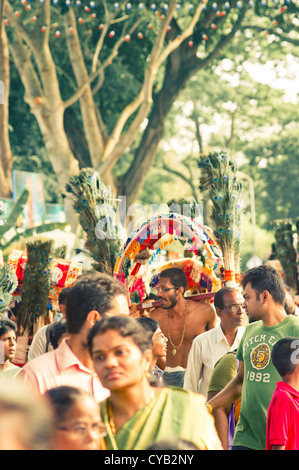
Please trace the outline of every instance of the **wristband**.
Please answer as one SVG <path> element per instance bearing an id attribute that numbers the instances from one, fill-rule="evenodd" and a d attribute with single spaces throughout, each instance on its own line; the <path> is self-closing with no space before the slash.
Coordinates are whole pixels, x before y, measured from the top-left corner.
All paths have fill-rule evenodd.
<path id="1" fill-rule="evenodd" d="M 212 407 L 207 401 L 205 404 L 210 414 L 212 414 Z"/>

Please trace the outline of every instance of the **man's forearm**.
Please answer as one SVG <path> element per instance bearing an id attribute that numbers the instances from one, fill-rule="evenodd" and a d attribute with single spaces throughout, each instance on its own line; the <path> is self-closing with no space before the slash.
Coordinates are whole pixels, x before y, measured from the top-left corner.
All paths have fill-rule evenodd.
<path id="1" fill-rule="evenodd" d="M 212 409 L 220 408 L 220 407 L 224 408 L 232 405 L 235 401 L 241 397 L 242 388 L 243 382 L 243 378 L 238 375 L 232 379 L 225 387 L 225 388 L 218 393 L 212 398 L 207 402 L 211 405 Z"/>

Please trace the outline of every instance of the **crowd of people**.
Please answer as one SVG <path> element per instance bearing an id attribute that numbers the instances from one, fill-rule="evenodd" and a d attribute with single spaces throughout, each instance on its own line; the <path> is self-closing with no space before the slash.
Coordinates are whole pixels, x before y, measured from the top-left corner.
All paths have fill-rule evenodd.
<path id="1" fill-rule="evenodd" d="M 36 333 L 30 346 L 26 364 L 21 367 L 14 365 L 17 331 L 15 322 L 7 316 L 0 321 L 0 450 L 144 450 L 148 449 L 253 450 L 299 449 L 296 422 L 299 417 L 299 316 L 286 311 L 286 289 L 279 273 L 272 266 L 262 265 L 244 273 L 240 287 L 223 287 L 215 294 L 213 303 L 192 300 L 186 296 L 187 280 L 182 269 L 172 268 L 162 271 L 157 286 L 157 295 L 161 305 L 137 318 L 130 313 L 125 286 L 116 279 L 103 273 L 91 272 L 81 275 L 70 288 L 63 290 L 59 298 L 61 318 Z"/>

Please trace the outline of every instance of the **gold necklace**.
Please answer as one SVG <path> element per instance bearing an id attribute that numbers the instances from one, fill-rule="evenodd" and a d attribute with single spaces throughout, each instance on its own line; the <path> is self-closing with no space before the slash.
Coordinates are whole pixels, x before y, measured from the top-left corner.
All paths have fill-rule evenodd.
<path id="1" fill-rule="evenodd" d="M 109 424 L 111 431 L 114 437 L 116 434 L 116 427 L 114 422 L 112 410 L 111 405 L 109 400 L 108 398 L 106 402 L 107 406 L 107 412 Z"/>
<path id="2" fill-rule="evenodd" d="M 188 306 L 186 299 L 185 302 L 185 310 L 184 323 L 182 335 L 181 339 L 178 345 L 176 346 L 173 342 L 171 337 L 169 319 L 169 313 L 167 309 L 167 315 L 166 319 L 167 321 L 168 339 L 173 348 L 172 353 L 173 356 L 175 356 L 177 351 L 177 349 L 179 349 L 183 342 L 185 336 L 187 320 Z"/>

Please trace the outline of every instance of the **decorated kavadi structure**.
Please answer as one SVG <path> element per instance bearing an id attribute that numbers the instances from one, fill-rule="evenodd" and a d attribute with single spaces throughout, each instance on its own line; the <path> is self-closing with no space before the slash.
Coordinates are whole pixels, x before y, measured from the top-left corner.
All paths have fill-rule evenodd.
<path id="1" fill-rule="evenodd" d="M 171 266 L 179 267 L 184 270 L 188 281 L 188 294 L 199 300 L 211 298 L 220 287 L 221 281 L 214 271 L 222 266 L 222 252 L 212 231 L 209 227 L 200 224 L 198 220 L 176 213 L 169 213 L 155 216 L 143 223 L 129 236 L 117 258 L 114 270 L 114 276 L 126 285 L 129 303 L 136 303 L 140 309 L 145 306 L 141 304 L 148 294 L 148 288 L 154 288 L 158 280 L 159 272 Z M 193 258 L 185 258 L 164 263 L 158 267 L 154 266 L 154 262 L 157 256 L 166 246 L 170 245 L 177 240 L 181 242 L 185 250 L 193 253 Z M 154 302 L 151 306 L 157 306 L 158 302 Z"/>

